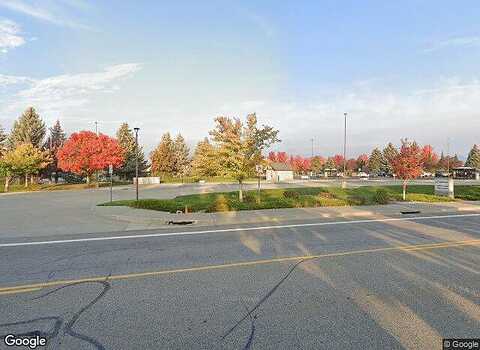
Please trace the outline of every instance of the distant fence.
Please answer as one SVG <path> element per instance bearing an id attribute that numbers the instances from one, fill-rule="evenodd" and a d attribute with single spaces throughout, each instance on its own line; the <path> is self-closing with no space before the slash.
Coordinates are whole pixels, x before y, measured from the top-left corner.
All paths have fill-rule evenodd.
<path id="1" fill-rule="evenodd" d="M 143 184 L 141 185 L 150 184 L 160 184 L 160 177 L 139 177 L 138 180 L 138 184 Z M 137 182 L 137 178 L 133 178 L 133 183 L 136 184 Z"/>

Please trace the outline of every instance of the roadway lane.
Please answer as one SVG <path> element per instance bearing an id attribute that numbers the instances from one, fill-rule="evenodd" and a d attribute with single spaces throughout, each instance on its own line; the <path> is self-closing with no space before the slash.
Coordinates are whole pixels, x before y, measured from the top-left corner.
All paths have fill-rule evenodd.
<path id="1" fill-rule="evenodd" d="M 63 243 L 51 245 L 0 247 L 0 334 L 38 331 L 50 334 L 49 348 L 62 349 L 245 349 L 315 349 L 418 348 L 441 349 L 441 337 L 479 337 L 480 321 L 480 255 L 480 216 L 450 217 L 410 221 L 378 221 L 290 227 L 206 233 L 184 236 L 142 237 L 127 239 Z"/>

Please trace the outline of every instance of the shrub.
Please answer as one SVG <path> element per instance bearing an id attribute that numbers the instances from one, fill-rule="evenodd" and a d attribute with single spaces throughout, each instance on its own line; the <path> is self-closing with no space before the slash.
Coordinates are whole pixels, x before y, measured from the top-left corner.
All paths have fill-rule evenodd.
<path id="1" fill-rule="evenodd" d="M 230 211 L 231 209 L 229 203 L 229 202 L 226 196 L 222 194 L 217 196 L 216 197 L 213 204 L 208 208 L 209 213 L 210 212 L 215 212 Z"/>
<path id="2" fill-rule="evenodd" d="M 390 199 L 388 191 L 384 189 L 379 189 L 375 192 L 374 197 L 374 199 L 375 203 L 382 204 L 388 204 Z"/>
<path id="3" fill-rule="evenodd" d="M 287 190 L 283 192 L 283 197 L 289 199 L 299 199 L 300 196 L 298 192 L 296 191 L 291 190 Z"/>

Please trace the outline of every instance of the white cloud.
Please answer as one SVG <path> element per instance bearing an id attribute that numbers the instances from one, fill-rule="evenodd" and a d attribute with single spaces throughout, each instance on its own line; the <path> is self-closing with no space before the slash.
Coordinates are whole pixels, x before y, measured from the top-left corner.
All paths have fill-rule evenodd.
<path id="1" fill-rule="evenodd" d="M 480 46 L 480 36 L 467 36 L 465 37 L 460 37 L 452 38 L 436 42 L 432 44 L 427 48 L 423 50 L 426 53 L 428 53 L 451 47 L 469 47 Z"/>
<path id="2" fill-rule="evenodd" d="M 21 46 L 25 43 L 25 39 L 21 35 L 21 30 L 18 24 L 10 20 L 4 19 L 0 21 L 0 52 L 5 53 L 14 48 Z"/>
<path id="3" fill-rule="evenodd" d="M 18 113 L 27 106 L 31 105 L 36 106 L 43 112 L 52 115 L 57 115 L 73 108 L 79 108 L 86 105 L 90 99 L 99 93 L 113 92 L 118 88 L 117 84 L 119 80 L 130 76 L 141 68 L 141 65 L 137 63 L 130 63 L 111 66 L 107 67 L 104 71 L 91 73 L 69 74 L 55 76 L 43 79 L 35 79 L 23 77 L 0 75 L 0 86 L 13 85 L 18 88 L 14 93 L 6 94 L 7 103 L 1 114 L 7 114 Z"/>
<path id="4" fill-rule="evenodd" d="M 71 19 L 66 14 L 65 4 L 61 1 L 51 1 L 44 3 L 42 7 L 39 6 L 35 3 L 19 0 L 0 0 L 0 5 L 12 11 L 20 13 L 34 18 L 61 26 L 81 28 L 88 29 L 88 27 Z M 77 4 L 76 6 L 70 6 L 78 9 L 82 9 L 81 5 L 82 1 L 75 2 L 74 0 L 66 3 L 70 5 Z"/>

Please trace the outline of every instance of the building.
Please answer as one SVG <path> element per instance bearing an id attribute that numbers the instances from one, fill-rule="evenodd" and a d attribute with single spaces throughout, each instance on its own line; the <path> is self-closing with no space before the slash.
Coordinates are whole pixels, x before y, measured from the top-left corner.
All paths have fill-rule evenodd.
<path id="1" fill-rule="evenodd" d="M 472 167 L 457 167 L 452 169 L 453 178 L 456 179 L 467 179 L 480 180 L 480 170 Z"/>
<path id="2" fill-rule="evenodd" d="M 270 182 L 280 182 L 293 180 L 294 176 L 293 175 L 293 170 L 289 164 L 281 163 L 277 162 L 273 162 L 267 167 L 266 174 L 266 180 Z"/>

